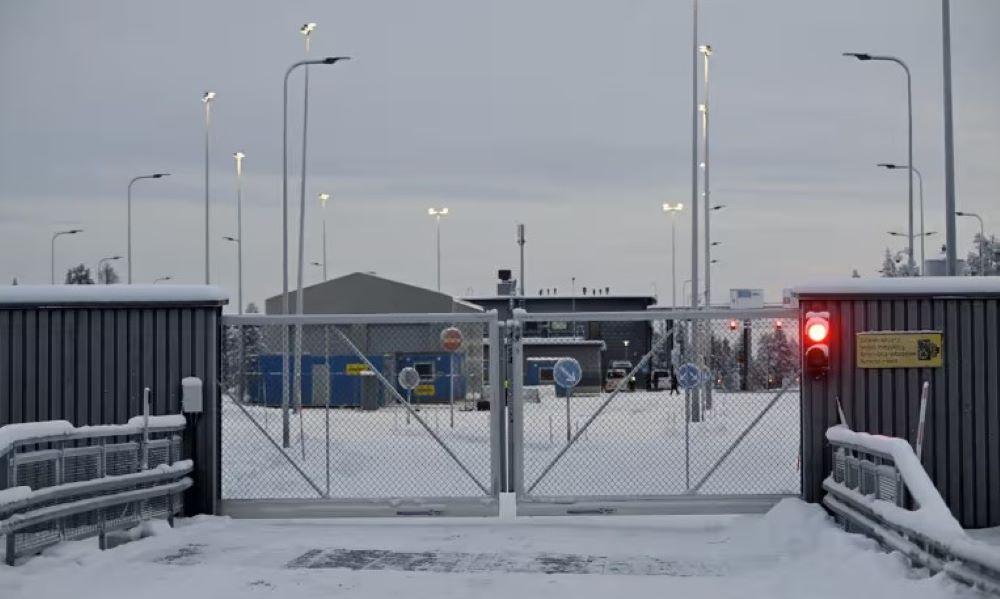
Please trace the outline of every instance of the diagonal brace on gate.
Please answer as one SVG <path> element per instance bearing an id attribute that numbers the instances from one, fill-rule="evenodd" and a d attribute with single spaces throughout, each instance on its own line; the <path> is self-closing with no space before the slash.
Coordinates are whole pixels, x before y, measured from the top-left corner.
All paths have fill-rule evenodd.
<path id="1" fill-rule="evenodd" d="M 480 489 L 485 494 L 489 496 L 490 492 L 471 471 L 433 430 L 412 406 L 370 361 L 358 347 L 348 338 L 346 334 L 336 327 L 332 328 L 347 345 L 354 354 L 365 363 L 368 368 L 391 393 L 394 399 L 406 408 L 410 414 L 431 436 L 462 470 Z"/>
<path id="2" fill-rule="evenodd" d="M 275 448 L 317 493 L 321 498 L 327 495 L 312 480 L 308 475 L 286 452 L 277 442 L 272 439 L 270 435 L 263 426 L 259 424 L 242 404 L 238 401 L 233 400 L 233 404 L 237 406 L 250 421 Z M 217 382 L 221 388 L 222 381 Z"/>
<path id="3" fill-rule="evenodd" d="M 612 401 L 621 393 L 628 383 L 636 374 L 668 340 L 673 338 L 675 329 L 673 325 L 659 342 L 650 349 L 625 377 L 621 379 L 612 392 L 570 439 L 527 489 L 526 493 L 530 494 L 534 489 L 554 467 Z"/>
<path id="4" fill-rule="evenodd" d="M 790 376 L 784 385 L 754 419 L 752 420 L 723 453 L 703 477 L 688 491 L 693 494 L 698 492 L 707 481 L 719 468 L 747 436 L 773 407 L 784 395 L 790 387 L 794 379 Z"/>

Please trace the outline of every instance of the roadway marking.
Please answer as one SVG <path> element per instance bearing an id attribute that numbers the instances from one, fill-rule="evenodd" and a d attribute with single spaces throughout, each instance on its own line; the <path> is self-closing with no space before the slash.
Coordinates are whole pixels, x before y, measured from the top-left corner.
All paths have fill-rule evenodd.
<path id="1" fill-rule="evenodd" d="M 403 552 L 373 549 L 312 549 L 285 565 L 290 569 L 346 569 L 360 571 L 374 571 L 385 570 L 445 573 L 481 573 L 488 572 L 558 574 L 637 575 L 691 577 L 722 577 L 731 570 L 721 563 L 663 559 L 645 556 L 618 558 L 591 555 L 548 553 L 525 555 L 490 553 L 468 553 L 431 551 Z"/>

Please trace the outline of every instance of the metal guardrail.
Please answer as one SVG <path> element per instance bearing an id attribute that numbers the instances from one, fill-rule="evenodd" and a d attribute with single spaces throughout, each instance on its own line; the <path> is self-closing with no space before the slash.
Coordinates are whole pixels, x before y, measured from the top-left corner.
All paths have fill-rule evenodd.
<path id="1" fill-rule="evenodd" d="M 131 527 L 151 518 L 172 518 L 182 507 L 181 494 L 193 484 L 189 476 L 193 468 L 191 460 L 181 460 L 181 433 L 186 426 L 182 416 L 133 418 L 128 424 L 74 428 L 64 422 L 0 426 L 0 535 L 5 536 L 5 562 L 13 566 L 18 557 L 34 554 L 60 541 L 98 536 L 101 549 L 106 548 L 106 533 Z"/>
<path id="2" fill-rule="evenodd" d="M 888 549 L 899 551 L 908 557 L 912 564 L 927 568 L 932 573 L 943 572 L 953 579 L 995 594 L 1000 594 L 1000 550 L 968 537 L 961 529 L 949 530 L 944 526 L 941 533 L 932 533 L 907 524 L 907 520 L 917 522 L 913 508 L 917 503 L 908 490 L 906 477 L 890 453 L 852 443 L 830 440 L 833 450 L 833 471 L 823 484 L 826 494 L 822 503 L 835 514 L 836 521 L 848 531 L 862 533 L 874 539 Z M 920 485 L 924 493 L 930 491 L 929 478 L 923 481 L 910 481 L 915 485 Z"/>

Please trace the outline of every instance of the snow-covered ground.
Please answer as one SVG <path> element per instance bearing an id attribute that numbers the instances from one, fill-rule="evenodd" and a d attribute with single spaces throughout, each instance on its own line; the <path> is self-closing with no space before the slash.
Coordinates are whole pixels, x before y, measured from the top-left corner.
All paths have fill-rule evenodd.
<path id="1" fill-rule="evenodd" d="M 421 425 L 398 406 L 387 406 L 376 411 L 305 409 L 291 420 L 291 449 L 281 452 L 281 410 L 256 406 L 239 407 L 227 398 L 223 405 L 223 497 L 237 499 L 270 498 L 314 498 L 318 496 L 298 468 L 325 494 L 329 472 L 331 498 L 413 497 L 477 497 L 483 493 Z M 668 495 L 684 493 L 688 483 L 694 487 L 778 392 L 734 393 L 714 392 L 714 406 L 702 422 L 685 426 L 683 395 L 643 391 L 618 395 L 535 489 L 535 495 Z M 782 396 L 700 489 L 703 494 L 799 493 L 799 427 L 798 394 L 793 390 Z M 422 406 L 420 416 L 487 489 L 490 481 L 490 442 L 489 413 L 456 410 L 452 429 L 448 406 Z M 524 404 L 524 484 L 531 485 L 565 445 L 567 422 L 565 399 L 555 397 L 551 387 L 540 387 L 540 402 Z M 570 431 L 575 433 L 600 406 L 606 394 L 572 397 L 569 420 Z M 327 444 L 331 461 L 327 469 Z"/>
<path id="2" fill-rule="evenodd" d="M 263 521 L 202 517 L 180 522 L 176 530 L 157 525 L 154 536 L 100 553 L 94 539 L 62 544 L 16 567 L 0 566 L 0 597 L 7 599 L 51 599 L 73 597 L 172 599 L 275 597 L 302 599 L 335 597 L 433 599 L 568 597 L 582 599 L 618 597 L 759 598 L 911 599 L 978 596 L 947 578 L 910 570 L 900 555 L 882 553 L 868 538 L 839 531 L 819 507 L 788 499 L 763 516 L 568 517 L 520 519 L 508 523 L 494 519 L 424 519 Z"/>

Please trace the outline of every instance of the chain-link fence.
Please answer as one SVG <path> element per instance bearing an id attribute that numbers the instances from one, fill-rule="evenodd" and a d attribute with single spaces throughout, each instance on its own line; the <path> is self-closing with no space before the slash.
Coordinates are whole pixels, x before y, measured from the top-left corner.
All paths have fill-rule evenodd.
<path id="1" fill-rule="evenodd" d="M 293 317 L 253 316 L 224 318 L 222 425 L 222 500 L 322 499 L 386 501 L 421 498 L 483 498 L 496 494 L 499 476 L 494 470 L 499 447 L 490 381 L 490 337 L 498 334 L 496 315 L 488 314 Z M 399 380 L 400 371 L 412 368 L 420 376 L 416 385 L 406 389 Z M 449 328 L 460 332 L 460 347 L 448 346 L 441 334 Z"/>
<path id="2" fill-rule="evenodd" d="M 589 378 L 599 378 L 599 385 L 586 384 L 568 395 L 553 384 L 534 384 L 527 373 L 536 357 L 536 341 L 513 343 L 515 396 L 514 437 L 515 485 L 521 501 L 575 498 L 642 498 L 701 495 L 721 496 L 798 494 L 800 489 L 799 460 L 799 339 L 796 313 L 782 309 L 742 313 L 702 312 L 667 313 L 519 314 L 520 323 L 569 319 L 576 338 L 563 340 L 564 354 L 591 361 Z M 597 358 L 588 351 L 584 343 L 597 338 L 604 343 Z M 538 401 L 516 401 L 535 395 Z"/>

